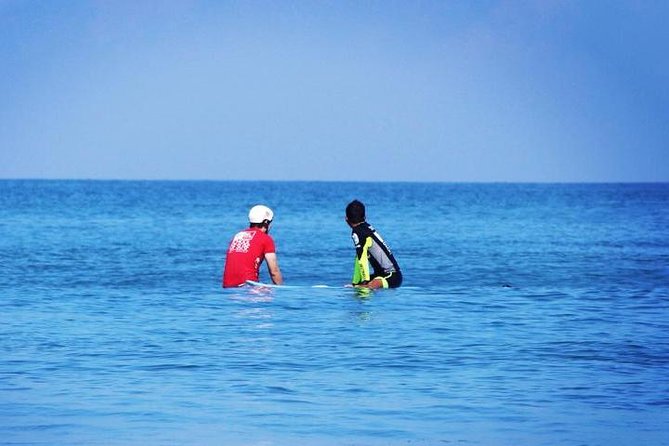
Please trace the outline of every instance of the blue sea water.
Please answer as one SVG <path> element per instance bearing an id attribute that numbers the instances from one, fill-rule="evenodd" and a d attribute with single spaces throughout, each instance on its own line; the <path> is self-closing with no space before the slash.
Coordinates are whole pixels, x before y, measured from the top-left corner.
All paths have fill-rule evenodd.
<path id="1" fill-rule="evenodd" d="M 603 445 L 669 445 L 669 184 L 479 184 L 248 182 L 10 181 L 0 181 L 0 445 Z M 303 288 L 222 290 L 220 285 L 225 248 L 233 234 L 245 226 L 249 206 L 264 202 L 276 211 L 272 229 L 285 282 Z M 404 272 L 404 287 L 365 295 L 342 287 L 351 277 L 354 253 L 343 207 L 355 197 L 367 203 L 368 219 L 390 244 Z M 329 284 L 335 288 L 309 288 L 314 284 Z"/>

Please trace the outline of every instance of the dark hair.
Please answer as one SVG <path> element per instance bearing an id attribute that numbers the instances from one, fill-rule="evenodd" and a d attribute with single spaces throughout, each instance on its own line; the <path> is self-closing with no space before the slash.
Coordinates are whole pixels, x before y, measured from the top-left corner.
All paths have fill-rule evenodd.
<path id="1" fill-rule="evenodd" d="M 250 223 L 250 228 L 258 228 L 269 227 L 269 224 L 272 222 L 268 220 L 264 220 L 263 222 L 259 223 Z"/>
<path id="2" fill-rule="evenodd" d="M 349 222 L 353 224 L 358 223 L 365 221 L 365 207 L 363 203 L 356 199 L 349 203 L 346 208 L 346 217 Z"/>

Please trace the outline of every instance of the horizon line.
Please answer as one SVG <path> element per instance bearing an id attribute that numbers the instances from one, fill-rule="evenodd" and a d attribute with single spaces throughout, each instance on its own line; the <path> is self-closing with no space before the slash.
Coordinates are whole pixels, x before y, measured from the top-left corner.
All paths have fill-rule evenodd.
<path id="1" fill-rule="evenodd" d="M 310 179 L 210 179 L 190 179 L 166 178 L 162 179 L 134 178 L 50 178 L 28 177 L 4 178 L 0 177 L 0 181 L 41 181 L 104 182 L 237 182 L 242 183 L 246 182 L 265 183 L 377 183 L 435 184 L 534 184 L 539 185 L 562 184 L 566 185 L 573 184 L 591 184 L 595 185 L 616 184 L 668 184 L 669 180 L 585 180 L 581 181 L 565 180 L 549 180 L 545 181 L 537 180 L 332 180 Z"/>

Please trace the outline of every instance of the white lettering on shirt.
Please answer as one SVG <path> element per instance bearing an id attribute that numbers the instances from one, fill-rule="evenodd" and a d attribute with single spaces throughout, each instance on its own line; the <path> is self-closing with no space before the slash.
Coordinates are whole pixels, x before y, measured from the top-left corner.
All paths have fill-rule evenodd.
<path id="1" fill-rule="evenodd" d="M 229 248 L 229 252 L 237 252 L 246 253 L 249 249 L 251 240 L 255 237 L 256 232 L 241 231 L 235 235 L 231 243 Z"/>

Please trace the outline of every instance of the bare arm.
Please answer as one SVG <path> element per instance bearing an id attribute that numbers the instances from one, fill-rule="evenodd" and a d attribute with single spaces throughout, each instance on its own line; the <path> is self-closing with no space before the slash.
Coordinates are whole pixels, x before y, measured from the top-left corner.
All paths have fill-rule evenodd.
<path id="1" fill-rule="evenodd" d="M 275 253 L 265 253 L 265 259 L 267 263 L 269 274 L 273 283 L 279 285 L 283 284 L 282 274 L 279 268 L 277 257 Z"/>

